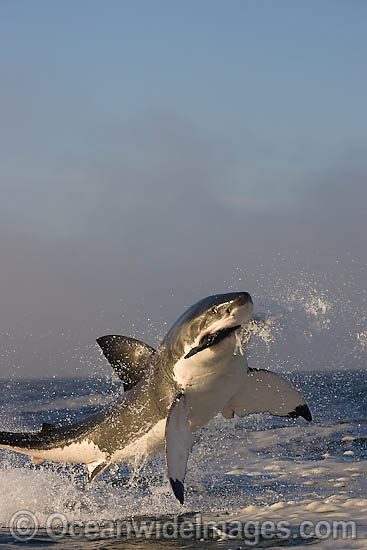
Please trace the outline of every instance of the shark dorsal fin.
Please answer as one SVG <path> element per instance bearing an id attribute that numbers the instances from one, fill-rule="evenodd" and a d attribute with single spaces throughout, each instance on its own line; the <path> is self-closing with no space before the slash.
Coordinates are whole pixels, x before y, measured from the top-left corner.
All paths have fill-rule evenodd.
<path id="1" fill-rule="evenodd" d="M 42 423 L 41 432 L 46 432 L 50 431 L 55 428 L 55 426 L 49 423 L 44 423 L 46 422 Z"/>
<path id="2" fill-rule="evenodd" d="M 119 335 L 107 335 L 96 339 L 103 353 L 117 374 L 123 382 L 125 390 L 129 390 L 138 383 L 145 373 L 151 362 L 152 357 L 155 353 L 155 349 L 140 341 L 133 338 Z"/>

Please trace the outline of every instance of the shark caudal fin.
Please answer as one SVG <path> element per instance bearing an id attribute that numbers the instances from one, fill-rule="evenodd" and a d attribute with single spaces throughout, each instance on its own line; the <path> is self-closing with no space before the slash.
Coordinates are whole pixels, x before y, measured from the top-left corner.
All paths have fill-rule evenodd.
<path id="1" fill-rule="evenodd" d="M 145 374 L 151 363 L 152 358 L 155 353 L 155 349 L 137 339 L 119 335 L 107 335 L 96 339 L 103 353 L 117 374 L 123 382 L 125 390 L 129 390 L 138 383 Z"/>
<path id="2" fill-rule="evenodd" d="M 299 391 L 292 386 L 289 382 L 280 376 L 272 372 L 262 369 L 253 369 L 249 368 L 248 377 L 236 393 L 225 406 L 222 413 L 225 418 L 233 418 L 234 414 L 240 417 L 255 413 L 269 413 L 273 415 L 293 418 L 297 418 L 301 416 L 308 421 L 312 421 L 312 416 L 309 408 L 305 400 Z"/>

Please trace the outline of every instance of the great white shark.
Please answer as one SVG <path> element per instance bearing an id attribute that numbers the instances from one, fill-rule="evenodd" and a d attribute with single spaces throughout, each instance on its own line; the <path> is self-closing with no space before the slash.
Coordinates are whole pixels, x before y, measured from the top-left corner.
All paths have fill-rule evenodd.
<path id="1" fill-rule="evenodd" d="M 116 335 L 105 336 L 97 340 L 104 354 L 123 381 L 126 392 L 123 397 L 99 412 L 75 424 L 57 427 L 44 423 L 40 431 L 24 433 L 0 432 L 0 447 L 31 456 L 35 464 L 50 461 L 87 464 L 89 482 L 112 463 L 129 462 L 139 457 L 145 457 L 165 448 L 168 475 L 173 492 L 180 502 L 184 503 L 184 482 L 187 462 L 193 443 L 193 434 L 219 413 L 227 419 L 263 412 L 283 417 L 312 419 L 309 408 L 301 394 L 279 375 L 266 370 L 249 368 L 245 356 L 239 346 L 240 330 L 247 327 L 253 316 L 253 302 L 248 292 L 234 292 L 207 297 L 194 304 L 174 323 L 157 350 L 135 339 Z"/>

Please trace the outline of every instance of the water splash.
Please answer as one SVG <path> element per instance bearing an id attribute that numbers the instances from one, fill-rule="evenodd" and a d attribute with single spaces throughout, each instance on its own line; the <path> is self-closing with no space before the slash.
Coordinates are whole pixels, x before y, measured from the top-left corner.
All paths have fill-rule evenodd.
<path id="1" fill-rule="evenodd" d="M 237 354 L 244 355 L 243 342 L 242 334 L 241 334 L 240 330 L 236 330 L 234 334 L 235 334 L 236 341 L 235 346 L 234 355 L 239 355 Z"/>
<path id="2" fill-rule="evenodd" d="M 360 345 L 363 350 L 367 350 L 367 331 L 363 331 L 359 333 L 357 333 L 357 339 L 360 344 Z"/>
<path id="3" fill-rule="evenodd" d="M 242 333 L 244 342 L 248 343 L 252 335 L 260 339 L 268 346 L 273 342 L 275 342 L 277 335 L 281 332 L 282 328 L 279 323 L 281 316 L 271 316 L 264 313 L 255 314 L 253 318 L 248 325 L 244 328 Z"/>

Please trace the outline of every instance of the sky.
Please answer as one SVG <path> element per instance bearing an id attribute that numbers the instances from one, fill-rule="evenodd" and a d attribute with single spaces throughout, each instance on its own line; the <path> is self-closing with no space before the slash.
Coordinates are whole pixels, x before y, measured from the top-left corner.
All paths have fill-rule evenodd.
<path id="1" fill-rule="evenodd" d="M 366 335 L 367 137 L 366 3 L 362 1 L 193 1 L 50 1 L 0 0 L 0 376 L 102 376 L 109 371 L 94 342 L 97 337 L 110 332 L 135 336 L 155 345 L 185 308 L 205 295 L 232 290 L 251 291 L 259 307 L 292 310 L 295 295 L 301 330 L 281 339 L 276 354 L 285 366 L 292 353 L 299 368 L 365 366 L 365 357 L 353 346 Z M 314 334 L 316 317 L 307 306 L 326 293 L 331 326 L 326 333 Z M 342 332 L 350 334 L 354 344 L 345 343 L 343 354 L 309 358 L 317 348 L 339 349 Z M 298 339 L 311 330 L 315 347 Z"/>

